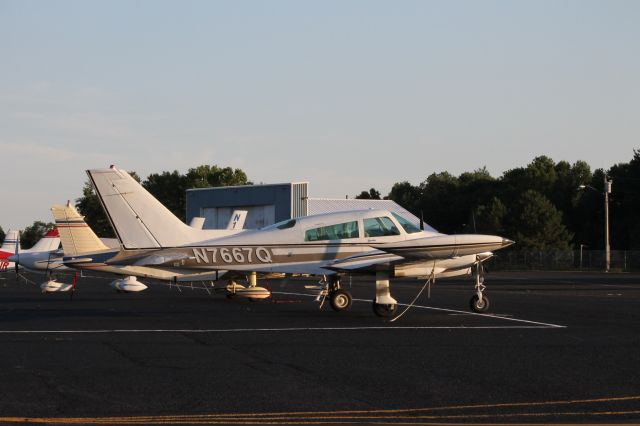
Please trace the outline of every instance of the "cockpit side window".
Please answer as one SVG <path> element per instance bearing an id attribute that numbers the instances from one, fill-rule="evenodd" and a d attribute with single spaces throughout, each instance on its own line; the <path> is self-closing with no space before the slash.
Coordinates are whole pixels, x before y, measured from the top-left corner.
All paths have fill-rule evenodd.
<path id="1" fill-rule="evenodd" d="M 400 232 L 389 217 L 380 217 L 376 218 L 372 218 L 364 219 L 364 227 L 365 237 L 372 237 L 387 236 L 400 235 Z"/>
<path id="2" fill-rule="evenodd" d="M 305 232 L 305 241 L 312 241 L 335 240 L 353 238 L 358 238 L 359 234 L 357 221 L 353 221 L 345 223 L 327 226 L 310 229 Z"/>
<path id="3" fill-rule="evenodd" d="M 294 227 L 296 223 L 296 219 L 288 219 L 284 221 L 283 221 L 261 228 L 263 230 L 284 229 L 286 229 Z"/>
<path id="4" fill-rule="evenodd" d="M 394 212 L 392 212 L 392 214 L 397 220 L 407 233 L 411 234 L 412 233 L 420 232 L 420 230 L 417 226 L 410 222 L 402 216 Z"/>

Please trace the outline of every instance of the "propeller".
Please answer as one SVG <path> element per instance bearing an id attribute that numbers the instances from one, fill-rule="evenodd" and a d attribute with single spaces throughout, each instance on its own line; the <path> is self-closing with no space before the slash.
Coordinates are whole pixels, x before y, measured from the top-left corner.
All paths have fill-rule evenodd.
<path id="1" fill-rule="evenodd" d="M 423 212 L 421 209 L 420 214 L 420 230 L 423 231 L 424 231 L 424 223 Z"/>
<path id="2" fill-rule="evenodd" d="M 45 271 L 45 278 L 46 276 L 49 281 L 50 279 L 50 273 L 51 273 L 49 268 L 51 263 L 51 258 L 52 252 L 49 252 L 48 256 L 47 265 Z"/>
<path id="3" fill-rule="evenodd" d="M 76 271 L 74 275 L 73 280 L 72 286 L 70 294 L 70 300 L 73 300 L 73 297 L 75 290 L 78 278 L 78 272 Z"/>
<path id="4" fill-rule="evenodd" d="M 15 252 L 16 260 L 14 261 L 14 265 L 16 277 L 16 284 L 19 280 L 19 262 L 18 262 L 20 243 L 20 231 L 18 231 L 17 239 L 16 241 L 15 248 Z"/>

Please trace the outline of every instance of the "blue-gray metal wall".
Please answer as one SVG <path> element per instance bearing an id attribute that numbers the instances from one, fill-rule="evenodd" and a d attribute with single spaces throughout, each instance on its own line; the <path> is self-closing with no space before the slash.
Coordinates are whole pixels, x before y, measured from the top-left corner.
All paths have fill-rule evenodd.
<path id="1" fill-rule="evenodd" d="M 189 223 L 193 217 L 200 216 L 202 209 L 209 208 L 274 205 L 275 207 L 275 221 L 278 222 L 292 217 L 292 187 L 300 184 L 288 184 L 260 185 L 195 189 L 187 190 L 186 195 L 186 222 Z M 296 188 L 297 193 L 300 188 Z"/>

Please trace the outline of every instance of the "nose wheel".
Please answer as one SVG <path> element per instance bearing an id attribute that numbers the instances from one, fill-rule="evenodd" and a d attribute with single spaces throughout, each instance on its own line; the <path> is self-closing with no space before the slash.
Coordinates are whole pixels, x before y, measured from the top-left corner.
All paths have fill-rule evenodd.
<path id="1" fill-rule="evenodd" d="M 374 313 L 379 317 L 387 318 L 388 317 L 394 316 L 397 311 L 397 304 L 388 304 L 376 303 L 374 299 L 372 306 Z"/>
<path id="2" fill-rule="evenodd" d="M 488 297 L 481 295 L 476 294 L 471 297 L 470 302 L 470 309 L 474 312 L 479 313 L 483 313 L 488 311 L 490 304 Z"/>
<path id="3" fill-rule="evenodd" d="M 479 313 L 483 313 L 488 311 L 490 304 L 489 299 L 483 293 L 486 288 L 487 287 L 483 284 L 484 280 L 484 269 L 481 262 L 478 259 L 476 266 L 475 282 L 475 286 L 476 294 L 473 295 L 470 300 L 470 309 L 474 312 Z"/>

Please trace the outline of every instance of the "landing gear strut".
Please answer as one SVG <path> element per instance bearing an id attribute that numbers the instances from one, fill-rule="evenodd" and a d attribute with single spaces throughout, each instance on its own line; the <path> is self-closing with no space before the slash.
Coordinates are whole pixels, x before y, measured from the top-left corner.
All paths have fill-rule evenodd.
<path id="1" fill-rule="evenodd" d="M 473 295 L 470 300 L 470 309 L 474 312 L 479 313 L 483 313 L 488 311 L 490 304 L 488 297 L 484 296 L 483 293 L 486 288 L 487 287 L 483 284 L 484 280 L 484 271 L 482 265 L 479 260 L 476 265 L 475 284 L 476 294 Z"/>
<path id="2" fill-rule="evenodd" d="M 322 289 L 315 300 L 320 302 L 320 308 L 321 310 L 327 297 L 329 298 L 330 305 L 333 310 L 337 312 L 341 312 L 349 310 L 353 301 L 352 296 L 349 291 L 341 288 L 340 281 L 340 277 L 336 275 L 333 275 L 328 278 L 323 275 L 323 279 L 318 283 L 322 285 Z"/>
<path id="3" fill-rule="evenodd" d="M 389 289 L 389 275 L 385 272 L 376 272 L 376 295 L 372 305 L 374 313 L 380 317 L 391 317 L 397 312 L 397 301 L 391 297 Z"/>

